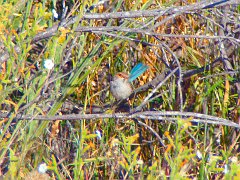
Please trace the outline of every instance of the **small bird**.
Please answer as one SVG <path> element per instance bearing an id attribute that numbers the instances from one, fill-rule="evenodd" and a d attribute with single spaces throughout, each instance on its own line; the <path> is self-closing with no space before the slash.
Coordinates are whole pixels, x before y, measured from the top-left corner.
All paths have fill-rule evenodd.
<path id="1" fill-rule="evenodd" d="M 132 87 L 131 82 L 144 73 L 148 68 L 149 67 L 143 64 L 144 63 L 140 63 L 135 66 L 134 66 L 129 75 L 125 74 L 127 73 L 121 72 L 117 73 L 113 78 L 113 79 L 110 83 L 110 90 L 113 96 L 118 100 L 123 100 L 128 98 L 131 94 L 133 90 Z"/>

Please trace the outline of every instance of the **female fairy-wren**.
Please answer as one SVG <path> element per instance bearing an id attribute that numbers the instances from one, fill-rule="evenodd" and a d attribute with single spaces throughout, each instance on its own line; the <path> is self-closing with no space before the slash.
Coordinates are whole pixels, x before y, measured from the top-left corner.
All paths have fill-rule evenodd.
<path id="1" fill-rule="evenodd" d="M 117 100 L 121 100 L 126 99 L 130 96 L 133 90 L 132 87 L 131 82 L 144 73 L 148 68 L 149 67 L 143 64 L 144 63 L 139 63 L 132 69 L 129 75 L 125 74 L 127 73 L 120 72 L 115 75 L 110 83 L 110 90 L 112 94 Z"/>

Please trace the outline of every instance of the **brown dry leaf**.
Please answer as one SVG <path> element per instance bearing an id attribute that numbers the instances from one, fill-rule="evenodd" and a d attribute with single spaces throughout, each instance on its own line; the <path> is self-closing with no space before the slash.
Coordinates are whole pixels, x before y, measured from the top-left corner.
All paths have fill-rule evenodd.
<path id="1" fill-rule="evenodd" d="M 1 70 L 0 79 L 3 79 L 4 75 L 6 72 L 6 62 L 5 62 L 1 64 Z"/>
<path id="2" fill-rule="evenodd" d="M 62 121 L 59 120 L 57 120 L 54 122 L 53 123 L 51 131 L 51 138 L 55 138 L 59 132 L 59 123 Z"/>
<path id="3" fill-rule="evenodd" d="M 181 168 L 186 165 L 189 161 L 190 160 L 184 159 L 180 164 L 180 166 Z"/>
<path id="4" fill-rule="evenodd" d="M 227 105 L 229 101 L 229 96 L 230 84 L 228 80 L 226 80 L 225 85 L 225 89 L 224 98 L 224 102 L 223 102 L 225 107 L 227 107 Z"/>
<path id="5" fill-rule="evenodd" d="M 99 13 L 103 13 L 104 11 L 104 5 L 99 5 L 101 6 L 98 6 Z"/>
<path id="6" fill-rule="evenodd" d="M 168 144 L 166 149 L 164 153 L 166 154 L 170 152 L 173 146 L 170 144 Z"/>
<path id="7" fill-rule="evenodd" d="M 91 148 L 95 148 L 95 144 L 91 141 L 90 140 L 89 145 Z"/>

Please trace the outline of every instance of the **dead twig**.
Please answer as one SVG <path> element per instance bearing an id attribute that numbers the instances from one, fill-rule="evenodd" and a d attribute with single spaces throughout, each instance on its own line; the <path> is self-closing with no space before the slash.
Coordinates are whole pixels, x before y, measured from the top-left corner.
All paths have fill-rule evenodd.
<path id="1" fill-rule="evenodd" d="M 132 119 L 134 118 L 145 119 L 163 121 L 176 121 L 180 120 L 180 115 L 182 120 L 186 120 L 191 122 L 209 124 L 223 125 L 240 129 L 240 125 L 237 124 L 231 121 L 226 119 L 208 115 L 204 114 L 190 112 L 168 111 L 164 112 L 156 111 L 143 111 L 145 112 L 127 113 L 123 113 L 105 114 L 99 113 L 101 114 L 70 114 L 66 115 L 44 116 L 35 116 L 19 114 L 15 115 L 14 119 L 19 120 L 39 120 L 46 121 L 63 120 L 67 120 L 71 121 L 76 120 L 83 120 L 103 119 L 107 118 L 124 119 Z M 0 113 L 0 118 L 7 118 L 11 116 L 11 114 L 5 113 Z"/>

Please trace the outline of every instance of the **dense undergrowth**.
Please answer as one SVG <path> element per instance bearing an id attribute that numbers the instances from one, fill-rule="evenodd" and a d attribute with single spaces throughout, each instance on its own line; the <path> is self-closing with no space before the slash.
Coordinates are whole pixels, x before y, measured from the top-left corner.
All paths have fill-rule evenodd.
<path id="1" fill-rule="evenodd" d="M 114 0 L 97 2 L 87 1 L 0 1 L 0 44 L 1 48 L 0 71 L 0 111 L 2 115 L 0 121 L 0 175 L 7 179 L 23 179 L 43 161 L 48 165 L 47 174 L 53 179 L 193 179 L 233 179 L 240 176 L 239 150 L 239 116 L 240 112 L 239 57 L 239 15 L 240 5 L 236 3 L 222 4 L 211 7 L 195 1 L 142 1 Z M 168 75 L 175 67 L 179 69 L 153 95 L 153 99 L 145 104 L 140 112 L 177 111 L 205 114 L 229 120 L 236 123 L 235 127 L 219 124 L 199 123 L 194 121 L 194 117 L 174 116 L 175 121 L 167 117 L 162 120 L 147 119 L 115 118 L 113 113 L 128 112 L 140 105 L 149 94 L 156 88 L 156 84 L 151 83 L 160 74 Z M 129 72 L 138 62 L 142 62 L 150 68 L 132 84 L 136 88 L 151 82 L 148 87 L 115 107 L 114 99 L 109 90 L 109 82 L 116 72 Z M 71 120 L 58 120 L 50 121 L 47 117 L 69 114 L 98 114 L 100 118 Z M 46 120 L 35 120 L 36 116 L 46 116 Z M 103 118 L 102 114 L 113 114 L 112 118 Z M 59 16 L 54 18 L 53 9 Z M 117 12 L 132 12 L 120 15 Z M 109 16 L 99 16 L 109 12 Z M 154 10 L 159 9 L 158 14 Z M 55 26 L 52 30 L 48 29 Z"/>

